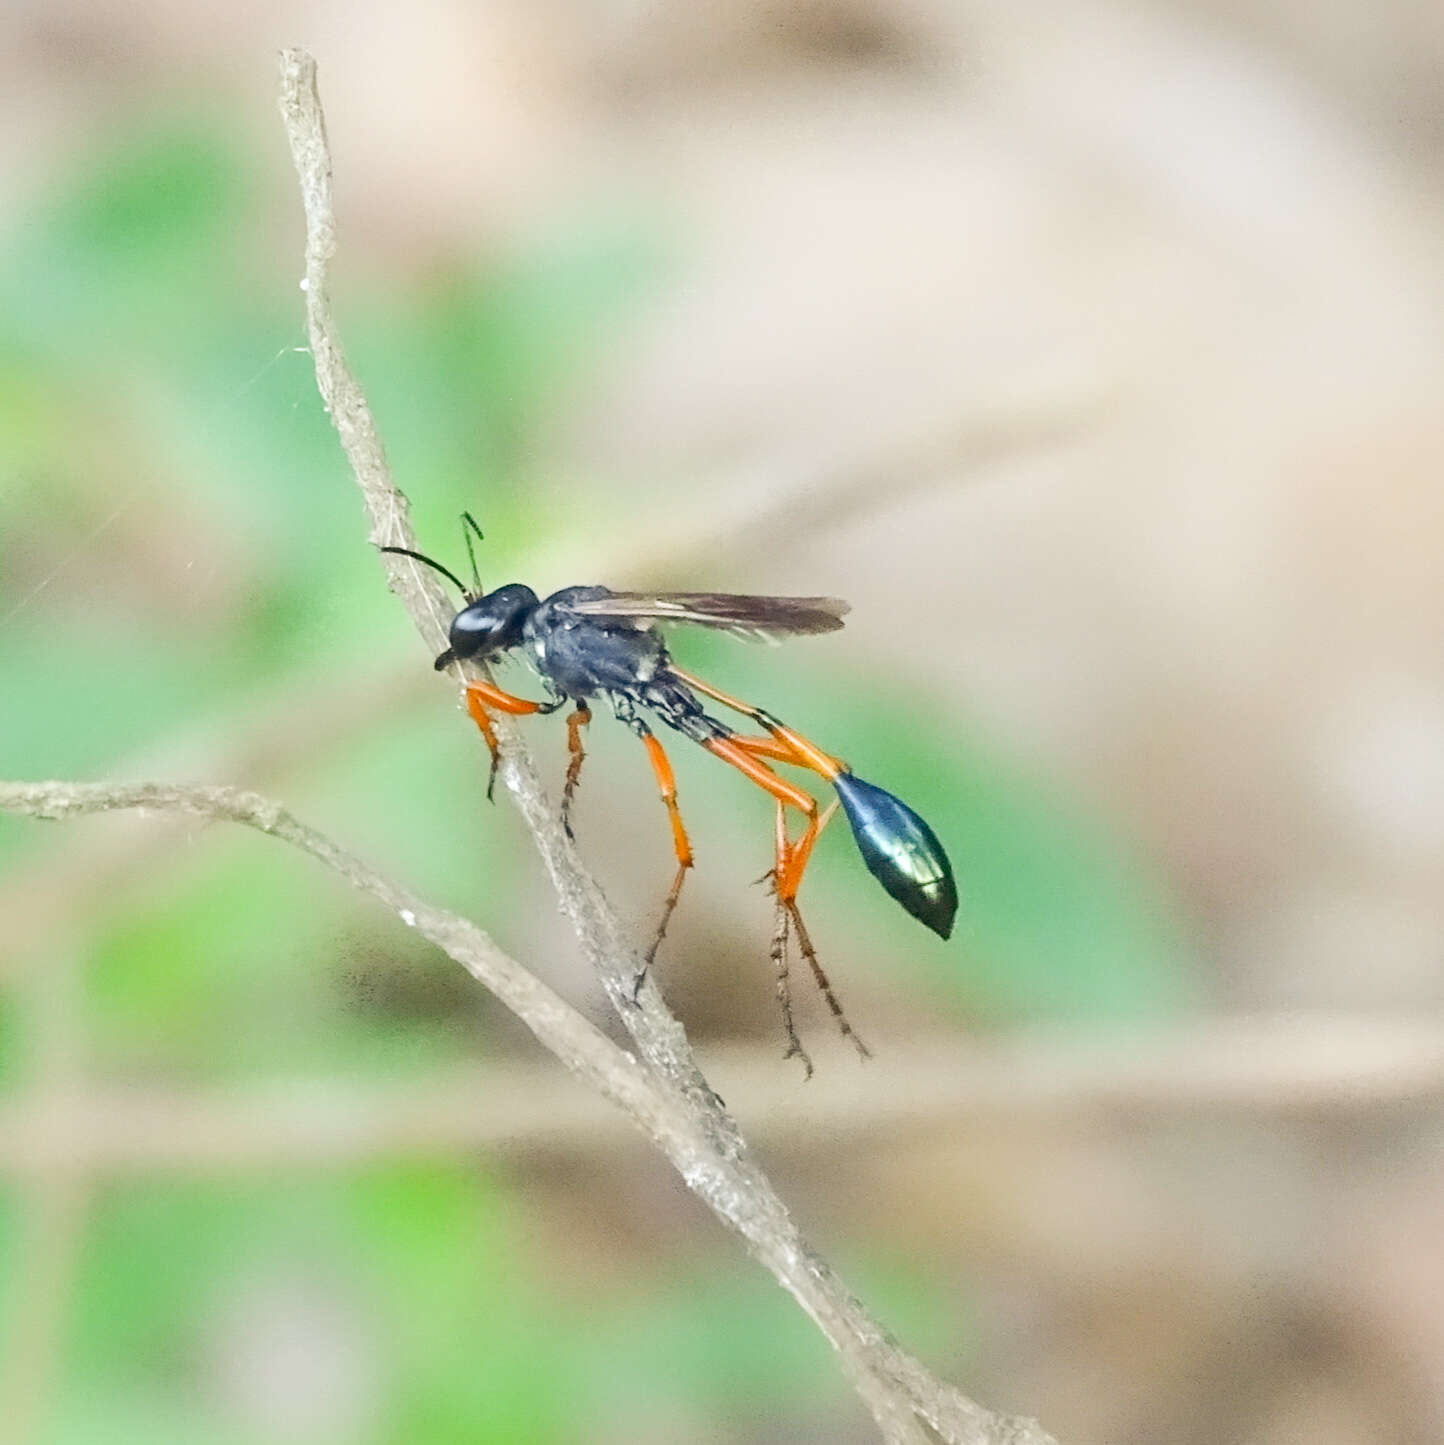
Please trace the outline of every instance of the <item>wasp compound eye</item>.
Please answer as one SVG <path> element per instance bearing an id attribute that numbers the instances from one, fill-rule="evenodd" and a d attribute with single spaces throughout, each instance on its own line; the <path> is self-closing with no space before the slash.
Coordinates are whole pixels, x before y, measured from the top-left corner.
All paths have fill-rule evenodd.
<path id="1" fill-rule="evenodd" d="M 945 939 L 950 935 L 958 902 L 955 882 L 943 847 L 926 822 L 892 794 L 845 771 L 832 780 L 867 868 L 905 910 Z"/>
<path id="2" fill-rule="evenodd" d="M 480 658 L 514 647 L 520 641 L 522 625 L 538 604 L 535 593 L 523 584 L 508 584 L 470 603 L 455 615 L 450 626 L 450 648 L 436 660 L 438 669 L 457 659 Z"/>
<path id="3" fill-rule="evenodd" d="M 494 630 L 494 622 L 477 611 L 483 604 L 470 604 L 453 618 L 449 631 L 449 646 L 434 660 L 434 668 L 439 672 L 454 662 L 484 655 L 489 650 L 488 641 Z"/>
<path id="4" fill-rule="evenodd" d="M 488 599 L 482 599 L 457 613 L 450 626 L 451 650 L 456 657 L 465 658 L 489 650 L 488 645 L 498 630 L 498 621 Z"/>

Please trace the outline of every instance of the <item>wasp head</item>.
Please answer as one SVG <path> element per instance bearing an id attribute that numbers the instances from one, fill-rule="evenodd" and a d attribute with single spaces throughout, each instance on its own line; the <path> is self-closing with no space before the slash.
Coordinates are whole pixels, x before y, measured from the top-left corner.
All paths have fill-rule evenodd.
<path id="1" fill-rule="evenodd" d="M 538 605 L 538 598 L 531 588 L 523 584 L 507 584 L 472 601 L 455 615 L 450 626 L 449 637 L 450 646 L 435 659 L 435 668 L 440 671 L 455 661 L 472 659 L 481 660 L 515 646 L 520 642 L 522 629 L 529 615 Z"/>

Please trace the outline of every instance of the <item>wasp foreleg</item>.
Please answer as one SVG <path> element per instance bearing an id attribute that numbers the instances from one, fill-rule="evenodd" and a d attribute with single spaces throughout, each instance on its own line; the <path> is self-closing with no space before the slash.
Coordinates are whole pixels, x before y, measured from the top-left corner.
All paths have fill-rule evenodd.
<path id="1" fill-rule="evenodd" d="M 565 703 L 565 697 L 545 704 L 511 694 L 489 682 L 481 680 L 467 681 L 465 692 L 467 710 L 483 735 L 490 753 L 490 768 L 486 796 L 491 802 L 500 759 L 500 748 L 488 708 L 513 715 L 525 715 L 554 712 Z"/>

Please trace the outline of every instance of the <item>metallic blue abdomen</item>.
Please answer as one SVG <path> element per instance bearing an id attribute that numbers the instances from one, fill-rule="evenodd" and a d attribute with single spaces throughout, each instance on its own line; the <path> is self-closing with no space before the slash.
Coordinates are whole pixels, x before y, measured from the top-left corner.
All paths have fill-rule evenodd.
<path id="1" fill-rule="evenodd" d="M 832 781 L 867 867 L 889 893 L 905 910 L 945 939 L 950 935 L 957 906 L 957 892 L 950 864 L 938 838 L 924 820 L 892 794 L 845 771 Z"/>

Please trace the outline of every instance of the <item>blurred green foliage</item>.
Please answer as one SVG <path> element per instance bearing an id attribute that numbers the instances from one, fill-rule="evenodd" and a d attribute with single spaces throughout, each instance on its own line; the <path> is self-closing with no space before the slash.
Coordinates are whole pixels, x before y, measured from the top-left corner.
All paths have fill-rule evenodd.
<path id="1" fill-rule="evenodd" d="M 200 1438 L 255 1445 L 277 1438 L 277 1406 L 237 1392 L 214 1363 L 242 1330 L 262 1348 L 308 1295 L 320 1315 L 328 1302 L 354 1321 L 337 1374 L 362 1378 L 361 1396 L 377 1398 L 368 1428 L 343 1438 L 381 1442 L 563 1442 L 577 1439 L 578 1421 L 607 1435 L 693 1415 L 734 1423 L 743 1432 L 824 1417 L 836 1391 L 829 1349 L 778 1290 L 754 1269 L 731 1271 L 706 1258 L 599 1292 L 557 1276 L 532 1239 L 522 1203 L 506 1184 L 471 1168 L 398 1167 L 244 1186 L 176 1182 L 114 1186 L 97 1205 L 83 1268 L 56 1441 L 71 1445 Z M 854 1270 L 916 1340 L 936 1349 L 962 1328 L 942 1290 L 866 1263 Z M 5 1214 L 0 1210 L 0 1261 L 4 1260 Z"/>
<path id="2" fill-rule="evenodd" d="M 267 695 L 408 640 L 357 533 L 359 512 L 300 345 L 299 215 L 265 212 L 253 157 L 235 154 L 202 117 L 186 115 L 114 139 L 9 231 L 0 253 L 0 670 L 8 685 L 0 773 L 100 777 L 231 726 Z M 577 1419 L 630 1418 L 639 1399 L 775 1421 L 824 1409 L 837 1392 L 827 1351 L 792 1305 L 726 1249 L 642 1283 L 562 1286 L 527 1225 L 525 1202 L 507 1179 L 460 1167 L 391 1169 L 226 1185 L 157 1179 L 107 1188 L 88 1238 L 55 1438 L 65 1443 L 194 1440 L 204 1349 L 246 1283 L 304 1261 L 377 1331 L 357 1346 L 379 1374 L 378 1442 L 575 1440 Z M 273 845 L 239 834 L 174 854 L 114 897 L 84 898 L 86 1038 L 98 1071 L 191 1080 L 315 1070 L 420 1070 L 486 1049 L 485 1004 L 435 955 Z M 1178 1006 L 1187 969 L 1165 898 L 1120 842 L 960 723 L 925 728 L 883 689 L 865 698 L 810 658 L 767 670 L 767 702 L 788 716 L 829 719 L 828 744 L 925 810 L 952 849 L 963 898 L 958 944 L 930 948 L 865 879 L 836 829 L 816 879 L 820 898 L 862 938 L 955 1016 L 1134 1015 Z M 487 271 L 456 264 L 388 297 L 344 295 L 346 331 L 424 538 L 449 536 L 463 505 L 485 512 L 490 565 L 504 572 L 564 520 L 531 503 L 529 441 L 605 354 L 605 335 L 660 278 L 665 259 L 645 219 L 566 227 Z M 389 715 L 309 759 L 287 795 L 441 899 L 503 898 L 531 856 L 456 775 L 481 766 L 467 731 L 447 709 Z M 898 1262 L 874 1282 L 884 1313 L 940 1352 L 958 1348 L 955 1292 Z M 65 852 L 58 829 L 0 819 L 0 862 L 12 867 Z M 33 958 L 14 971 L 0 1004 L 0 1079 L 27 1069 L 16 998 Z M 27 1226 L 15 1201 L 0 1196 L 0 1286 L 16 1276 Z M 268 1431 L 210 1400 L 207 1441 L 261 1442 Z M 741 654 L 699 637 L 687 651 L 748 691 Z M 398 970 L 422 981 L 409 993 L 390 989 Z"/>

